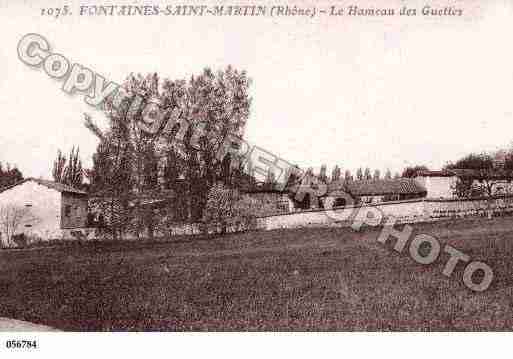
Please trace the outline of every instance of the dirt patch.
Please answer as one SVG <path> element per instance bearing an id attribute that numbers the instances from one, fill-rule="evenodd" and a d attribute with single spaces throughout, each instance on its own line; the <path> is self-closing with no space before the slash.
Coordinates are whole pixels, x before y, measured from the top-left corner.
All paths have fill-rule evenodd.
<path id="1" fill-rule="evenodd" d="M 59 330 L 48 326 L 40 325 L 24 321 L 6 318 L 0 318 L 0 332 L 42 332 L 55 331 L 59 331 Z"/>

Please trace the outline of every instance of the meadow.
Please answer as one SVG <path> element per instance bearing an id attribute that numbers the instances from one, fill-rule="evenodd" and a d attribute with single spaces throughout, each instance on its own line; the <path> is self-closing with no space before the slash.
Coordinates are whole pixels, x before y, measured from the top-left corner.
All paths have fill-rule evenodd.
<path id="1" fill-rule="evenodd" d="M 494 280 L 487 290 L 480 293 L 469 290 L 462 282 L 463 265 L 458 265 L 450 278 L 441 274 L 448 257 L 444 252 L 434 264 L 420 265 L 410 258 L 407 249 L 400 254 L 393 250 L 393 240 L 384 244 L 377 242 L 379 227 L 356 232 L 348 228 L 316 228 L 262 231 L 205 238 L 199 237 L 179 237 L 167 242 L 99 242 L 33 249 L 0 251 L 0 316 L 28 321 L 70 331 L 272 331 L 303 331 L 322 330 L 363 331 L 513 330 L 513 219 L 509 217 L 489 219 L 480 218 L 415 225 L 413 232 L 434 235 L 442 244 L 450 244 L 475 260 L 485 261 L 494 271 Z"/>

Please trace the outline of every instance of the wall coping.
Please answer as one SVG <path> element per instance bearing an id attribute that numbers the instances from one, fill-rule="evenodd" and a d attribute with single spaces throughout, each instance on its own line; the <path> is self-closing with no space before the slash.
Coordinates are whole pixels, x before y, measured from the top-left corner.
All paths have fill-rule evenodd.
<path id="1" fill-rule="evenodd" d="M 329 209 L 322 208 L 314 209 L 310 209 L 269 215 L 258 217 L 260 219 L 285 216 L 298 214 L 319 212 L 334 211 L 338 210 L 359 208 L 368 207 L 374 207 L 398 204 L 407 203 L 411 203 L 432 202 L 436 203 L 447 202 L 465 202 L 511 198 L 513 199 L 513 195 L 501 195 L 499 196 L 484 197 L 464 198 L 420 198 L 404 200 L 381 202 L 377 203 L 363 204 L 343 206 L 333 207 Z"/>
<path id="2" fill-rule="evenodd" d="M 427 202 L 462 202 L 475 201 L 492 200 L 499 199 L 512 198 L 513 200 L 513 195 L 495 195 L 497 196 L 484 197 L 462 198 L 424 198 L 423 200 Z"/>
<path id="3" fill-rule="evenodd" d="M 341 206 L 333 207 L 329 209 L 322 208 L 316 209 L 311 209 L 296 211 L 270 215 L 258 217 L 259 218 L 279 217 L 280 216 L 300 214 L 307 213 L 322 212 L 347 209 L 369 207 L 375 207 L 379 206 L 406 203 L 419 203 L 424 201 L 424 199 L 420 199 L 415 199 L 403 200 L 395 201 L 391 201 L 376 203 Z"/>

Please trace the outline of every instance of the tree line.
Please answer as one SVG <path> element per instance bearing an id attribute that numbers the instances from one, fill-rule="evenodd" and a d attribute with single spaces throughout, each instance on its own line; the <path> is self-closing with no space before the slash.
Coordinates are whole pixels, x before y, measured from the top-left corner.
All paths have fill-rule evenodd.
<path id="1" fill-rule="evenodd" d="M 387 169 L 383 175 L 379 169 L 372 170 L 368 167 L 364 168 L 361 167 L 357 169 L 355 175 L 348 169 L 342 171 L 341 166 L 335 165 L 332 169 L 329 176 L 327 167 L 324 163 L 320 168 L 318 173 L 316 174 L 311 166 L 306 172 L 317 177 L 317 178 L 325 183 L 340 181 L 350 181 L 373 180 L 382 180 L 380 179 L 390 180 L 394 178 L 400 178 L 401 176 L 397 171 L 393 176 L 390 169 Z"/>
<path id="2" fill-rule="evenodd" d="M 0 188 L 10 186 L 24 179 L 22 172 L 14 165 L 13 167 L 10 163 L 4 164 L 0 161 Z"/>

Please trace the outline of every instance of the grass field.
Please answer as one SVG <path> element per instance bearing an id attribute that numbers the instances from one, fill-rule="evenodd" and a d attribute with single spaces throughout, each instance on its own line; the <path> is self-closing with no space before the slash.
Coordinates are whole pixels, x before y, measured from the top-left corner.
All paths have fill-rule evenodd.
<path id="1" fill-rule="evenodd" d="M 493 268 L 495 277 L 489 289 L 481 293 L 475 293 L 466 288 L 461 279 L 464 266 L 460 264 L 450 279 L 441 274 L 448 256 L 444 254 L 432 265 L 419 265 L 410 258 L 407 250 L 400 254 L 392 249 L 392 243 L 382 244 L 376 241 L 379 232 L 376 228 L 357 233 L 341 228 L 281 230 L 230 235 L 220 238 L 187 240 L 170 243 L 106 243 L 64 247 L 0 252 L 0 317 L 8 317 L 51 326 L 65 330 L 312 330 L 513 330 L 513 218 L 498 218 L 491 220 L 481 219 L 416 225 L 414 232 L 434 235 L 443 243 L 449 243 L 470 256 L 474 260 L 484 260 Z"/>

